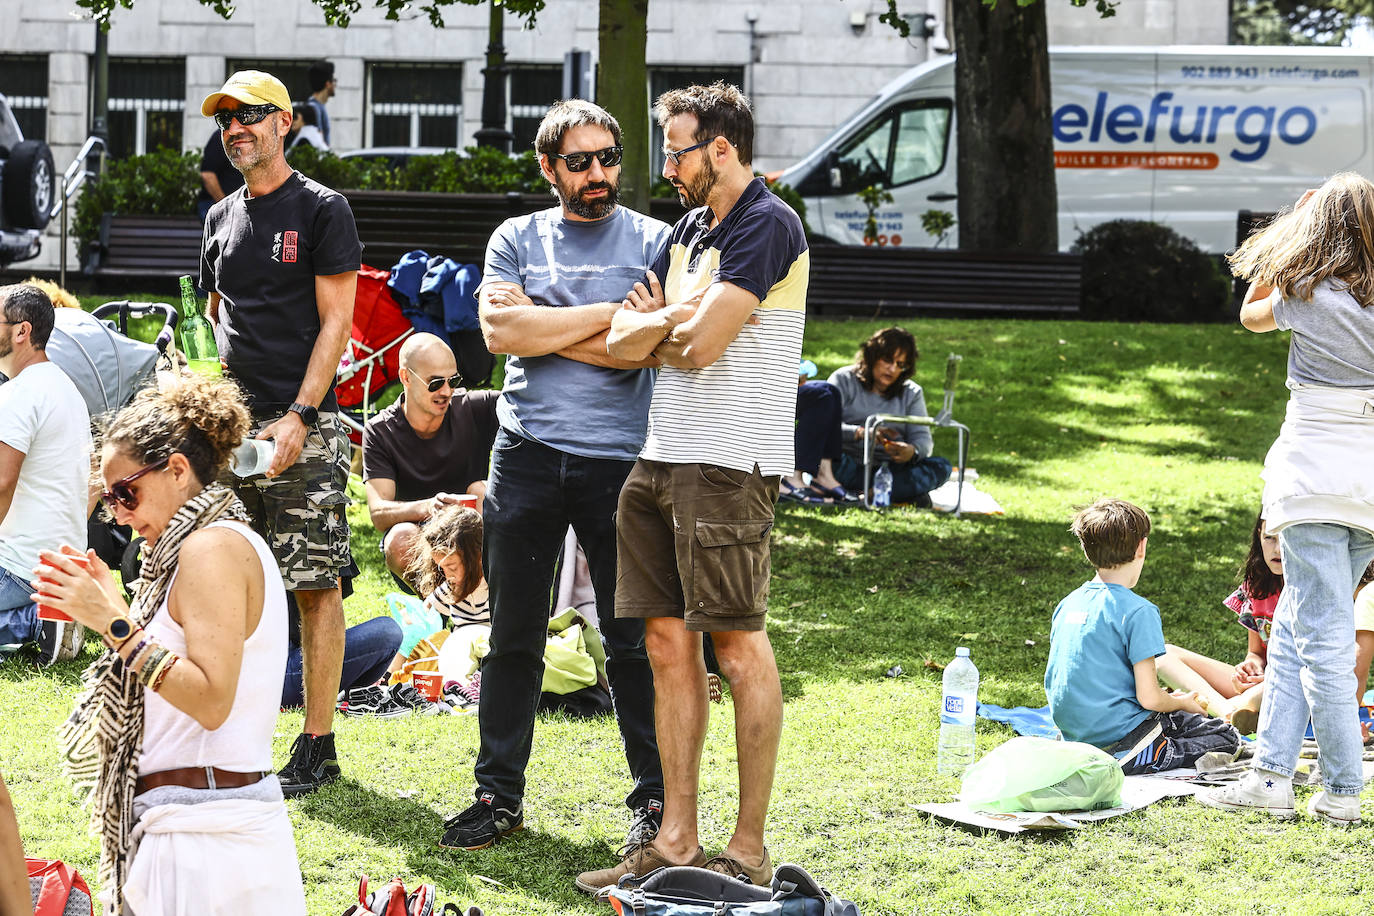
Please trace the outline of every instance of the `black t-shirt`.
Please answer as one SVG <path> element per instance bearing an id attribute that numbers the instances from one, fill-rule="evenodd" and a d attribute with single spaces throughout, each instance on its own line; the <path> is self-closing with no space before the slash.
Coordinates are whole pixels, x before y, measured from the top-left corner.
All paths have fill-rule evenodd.
<path id="1" fill-rule="evenodd" d="M 321 327 L 315 293 L 315 277 L 345 273 L 359 268 L 362 248 L 349 204 L 343 196 L 294 171 L 280 188 L 260 197 L 247 198 L 245 188 L 227 196 L 209 211 L 205 225 L 199 286 L 222 296 L 215 336 L 222 361 L 244 388 L 255 412 L 283 409 L 295 400 Z M 332 384 L 318 408 L 334 411 L 337 405 Z"/>
<path id="2" fill-rule="evenodd" d="M 490 456 L 498 426 L 496 414 L 497 391 L 461 391 L 455 392 L 439 429 L 433 437 L 425 439 L 416 434 L 403 414 L 402 398 L 367 421 L 363 436 L 363 479 L 391 479 L 396 483 L 396 501 L 409 501 L 428 498 L 439 492 L 464 493 L 470 484 L 487 477 Z"/>
<path id="3" fill-rule="evenodd" d="M 218 180 L 220 186 L 226 197 L 244 185 L 242 174 L 231 164 L 224 149 L 220 133 L 217 129 L 212 134 L 205 147 L 199 168 L 200 172 L 213 172 Z M 202 185 L 197 200 L 210 201 L 210 196 Z"/>

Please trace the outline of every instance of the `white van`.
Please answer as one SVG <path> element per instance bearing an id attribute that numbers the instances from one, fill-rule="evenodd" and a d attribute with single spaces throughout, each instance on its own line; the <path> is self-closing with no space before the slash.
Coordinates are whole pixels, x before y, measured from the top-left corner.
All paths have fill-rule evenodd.
<path id="1" fill-rule="evenodd" d="M 1066 250 L 1082 230 L 1116 218 L 1154 220 L 1170 226 L 1209 252 L 1221 253 L 1235 246 L 1239 211 L 1271 212 L 1292 204 L 1302 192 L 1336 171 L 1353 170 L 1374 177 L 1370 151 L 1371 56 L 1350 50 L 1198 46 L 1162 48 L 1052 48 L 1051 57 L 1053 124 L 1059 206 L 1059 243 Z M 798 164 L 779 175 L 805 199 L 810 228 L 821 237 L 843 244 L 862 244 L 867 209 L 855 193 L 876 183 L 889 189 L 896 201 L 878 210 L 879 246 L 932 246 L 938 241 L 921 230 L 921 214 L 936 208 L 957 216 L 953 59 L 948 57 L 919 65 L 891 83 Z M 957 225 L 943 244 L 957 245 Z"/>

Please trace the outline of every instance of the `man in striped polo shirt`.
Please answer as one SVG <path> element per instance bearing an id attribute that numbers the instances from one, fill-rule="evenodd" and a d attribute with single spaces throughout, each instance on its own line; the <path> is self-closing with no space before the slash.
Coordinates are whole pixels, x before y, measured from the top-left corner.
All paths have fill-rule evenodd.
<path id="1" fill-rule="evenodd" d="M 608 352 L 622 360 L 655 356 L 663 363 L 652 397 L 646 443 L 620 495 L 617 520 L 618 553 L 617 616 L 644 618 L 656 692 L 656 718 L 665 787 L 664 817 L 656 839 L 628 849 L 620 866 L 578 876 L 578 886 L 589 891 L 664 865 L 692 864 L 767 885 L 773 873 L 763 834 L 781 730 L 782 703 L 779 679 L 765 624 L 770 568 L 768 541 L 781 477 L 792 469 L 796 374 L 803 336 L 809 257 L 800 219 L 752 174 L 753 119 L 748 100 L 736 87 L 720 83 L 667 92 L 655 106 L 666 140 L 664 175 L 693 210 L 675 226 L 666 252 L 612 320 Z M 708 858 L 698 843 L 697 806 L 700 762 L 708 716 L 702 633 L 708 631 L 733 697 L 736 719 L 740 796 L 736 829 L 720 854 Z"/>

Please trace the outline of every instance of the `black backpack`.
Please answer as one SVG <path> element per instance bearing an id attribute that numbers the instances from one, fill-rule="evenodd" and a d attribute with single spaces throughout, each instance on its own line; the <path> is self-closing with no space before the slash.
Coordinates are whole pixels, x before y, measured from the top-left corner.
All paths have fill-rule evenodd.
<path id="1" fill-rule="evenodd" d="M 760 916 L 861 916 L 855 904 L 837 897 L 822 887 L 801 867 L 782 863 L 776 868 L 771 887 L 761 887 L 706 869 L 688 866 L 667 867 L 653 872 L 640 882 L 631 875 L 622 880 L 621 885 L 608 889 L 609 902 L 620 916 Z"/>

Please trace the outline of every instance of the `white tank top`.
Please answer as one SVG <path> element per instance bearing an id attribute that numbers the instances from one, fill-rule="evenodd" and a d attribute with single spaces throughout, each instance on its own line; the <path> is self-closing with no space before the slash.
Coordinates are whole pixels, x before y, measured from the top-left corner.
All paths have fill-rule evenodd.
<path id="1" fill-rule="evenodd" d="M 287 611 L 284 587 L 276 563 L 263 539 L 241 522 L 215 521 L 209 527 L 224 527 L 240 533 L 255 549 L 264 573 L 264 606 L 258 625 L 245 642 L 235 697 L 228 719 L 217 729 L 210 731 L 152 691 L 145 691 L 145 731 L 139 763 L 139 775 L 177 768 L 212 766 L 235 772 L 272 771 L 271 741 L 279 709 L 287 655 Z M 187 648 L 183 628 L 171 617 L 166 598 L 144 629 L 161 644 L 184 658 Z M 213 594 L 202 598 L 213 602 Z"/>

